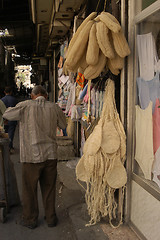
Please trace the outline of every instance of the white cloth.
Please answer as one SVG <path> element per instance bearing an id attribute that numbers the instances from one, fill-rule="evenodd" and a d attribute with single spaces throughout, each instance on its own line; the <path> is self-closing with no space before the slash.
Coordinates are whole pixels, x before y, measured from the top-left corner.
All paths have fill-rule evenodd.
<path id="1" fill-rule="evenodd" d="M 63 85 L 69 80 L 69 76 L 61 75 L 58 79 Z"/>
<path id="2" fill-rule="evenodd" d="M 136 107 L 136 123 L 135 121 L 136 129 L 136 144 L 135 155 L 135 159 L 138 163 L 141 169 L 144 174 L 145 178 L 151 180 L 151 175 L 152 167 L 154 159 L 153 146 L 153 135 L 152 116 L 152 102 L 150 102 L 148 107 L 145 110 L 141 109 L 137 104 Z"/>
<path id="3" fill-rule="evenodd" d="M 61 69 L 58 69 L 58 77 L 60 77 L 61 76 L 63 72 L 63 68 L 59 68 Z"/>
<path id="4" fill-rule="evenodd" d="M 153 79 L 155 70 L 156 60 L 157 56 L 156 55 L 155 41 L 153 36 L 151 32 L 150 33 L 139 35 L 137 35 L 137 46 L 139 63 L 140 77 L 147 81 Z M 157 69 L 157 66 L 156 67 Z"/>
<path id="5" fill-rule="evenodd" d="M 73 105 L 71 113 L 71 119 L 74 121 L 78 120 L 82 118 L 82 106 L 80 105 Z"/>
<path id="6" fill-rule="evenodd" d="M 71 107 L 71 106 L 75 104 L 75 95 L 76 87 L 76 83 L 74 83 L 70 89 L 70 93 L 69 94 L 67 103 L 65 113 L 67 114 L 69 111 Z"/>
<path id="7" fill-rule="evenodd" d="M 95 117 L 96 107 L 96 95 L 95 88 L 92 88 L 91 93 L 91 114 L 94 118 Z"/>

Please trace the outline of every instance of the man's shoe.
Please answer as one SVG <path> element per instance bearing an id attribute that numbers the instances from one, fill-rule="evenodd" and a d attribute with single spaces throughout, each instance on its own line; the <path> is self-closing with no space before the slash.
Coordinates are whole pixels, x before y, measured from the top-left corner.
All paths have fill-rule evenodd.
<path id="1" fill-rule="evenodd" d="M 21 219 L 20 224 L 21 225 L 30 229 L 35 229 L 37 226 L 37 222 L 30 223 L 26 223 L 23 219 L 22 221 Z"/>
<path id="2" fill-rule="evenodd" d="M 58 222 L 58 218 L 56 216 L 55 219 L 50 223 L 48 223 L 48 227 L 56 227 Z"/>

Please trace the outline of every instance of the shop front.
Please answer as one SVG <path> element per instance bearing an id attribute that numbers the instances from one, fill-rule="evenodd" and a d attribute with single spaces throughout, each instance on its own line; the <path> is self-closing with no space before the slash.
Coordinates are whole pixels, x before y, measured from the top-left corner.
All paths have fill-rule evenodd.
<path id="1" fill-rule="evenodd" d="M 71 139 L 76 132 L 76 152 L 78 157 L 82 156 L 85 142 L 97 124 L 101 114 L 103 103 L 102 99 L 105 92 L 105 87 L 102 83 L 106 83 L 109 77 L 118 85 L 114 88 L 118 93 L 116 96 L 116 103 L 119 114 L 127 136 L 127 150 L 125 166 L 127 170 L 127 183 L 124 208 L 125 210 L 125 221 L 138 235 L 142 239 L 149 239 L 159 240 L 159 228 L 160 220 L 159 216 L 160 202 L 160 129 L 159 125 L 160 107 L 159 99 L 160 95 L 160 84 L 159 78 L 160 64 L 159 60 L 160 54 L 160 17 L 160 1 L 146 0 L 127 1 L 126 0 L 117 1 L 121 14 L 120 21 L 126 37 L 128 33 L 128 43 L 132 54 L 126 54 L 127 58 L 125 58 L 124 65 L 116 78 L 113 74 L 107 75 L 107 70 L 101 71 L 97 76 L 92 78 L 92 84 L 89 88 L 87 98 L 82 101 L 87 92 L 85 87 L 89 82 L 84 79 L 81 72 L 75 67 L 74 71 L 65 72 L 66 51 L 69 45 L 70 39 L 66 38 L 62 44 L 59 52 L 54 51 L 53 75 L 53 79 L 54 84 L 51 85 L 54 94 L 51 99 L 58 102 L 68 117 L 68 127 L 67 132 Z M 85 18 L 83 13 L 80 17 L 76 16 L 74 20 L 73 34 L 82 21 Z M 121 195 L 121 185 L 120 187 L 119 202 Z M 70 61 L 72 66 L 75 61 L 75 54 L 74 61 Z"/>
<path id="2" fill-rule="evenodd" d="M 127 161 L 128 179 L 126 203 L 126 220 L 134 231 L 143 239 L 149 239 L 159 240 L 160 208 L 160 156 L 159 152 L 160 142 L 160 123 L 159 119 L 160 113 L 160 106 L 159 102 L 160 94 L 160 81 L 159 77 L 160 65 L 159 59 L 160 55 L 160 1 L 134 1 L 130 0 L 128 3 L 128 38 L 132 53 L 128 58 L 127 96 Z"/>
<path id="3" fill-rule="evenodd" d="M 104 1 L 104 8 L 98 12 L 95 8 L 87 17 L 84 13 L 74 17 L 73 34 L 73 40 L 70 35 L 62 43 L 58 54 L 54 53 L 54 65 L 53 69 L 57 80 L 57 87 L 55 82 L 53 85 L 58 91 L 56 100 L 65 113 L 68 121 L 67 134 L 73 141 L 76 134 L 76 156 L 80 157 L 76 170 L 76 175 L 78 180 L 86 182 L 87 187 L 90 186 L 86 192 L 86 196 L 89 213 L 91 217 L 89 224 L 95 224 L 100 221 L 101 217 L 109 216 L 110 224 L 114 223 L 116 227 L 121 225 L 123 221 L 123 204 L 127 176 L 125 168 L 126 138 L 123 128 L 125 124 L 125 101 L 126 103 L 125 94 L 127 57 L 130 53 L 125 31 L 125 13 L 127 9 L 126 1 L 108 1 L 109 6 L 106 5 L 106 1 Z M 111 4 L 116 2 L 116 9 L 121 9 L 117 17 Z M 104 16 L 107 17 L 106 24 L 109 27 L 105 27 L 105 23 L 102 21 Z M 119 41 L 114 41 L 114 44 L 110 44 L 116 35 Z M 97 40 L 89 48 L 91 40 Z M 102 32 L 101 25 L 105 31 L 106 35 Z M 78 35 L 79 29 L 80 24 L 81 34 Z M 90 54 L 87 55 L 88 49 L 91 49 Z M 114 58 L 117 62 L 112 62 Z M 101 43 L 100 39 L 105 41 Z M 112 140 L 109 145 L 109 139 Z M 106 48 L 109 51 L 105 52 Z M 118 46 L 120 46 L 120 52 Z"/>

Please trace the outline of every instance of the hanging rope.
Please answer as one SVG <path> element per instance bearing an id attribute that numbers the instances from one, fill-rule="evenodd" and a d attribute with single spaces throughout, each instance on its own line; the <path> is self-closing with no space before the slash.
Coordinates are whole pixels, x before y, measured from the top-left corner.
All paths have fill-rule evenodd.
<path id="1" fill-rule="evenodd" d="M 97 12 L 99 6 L 100 0 L 99 0 L 97 4 L 95 12 L 96 11 Z"/>
<path id="2" fill-rule="evenodd" d="M 88 80 L 88 111 L 87 122 L 90 122 L 90 114 L 91 108 L 90 110 L 91 104 L 91 80 Z"/>
<path id="3" fill-rule="evenodd" d="M 105 0 L 104 6 L 104 10 L 103 10 L 104 12 L 106 8 L 106 4 L 107 0 Z"/>

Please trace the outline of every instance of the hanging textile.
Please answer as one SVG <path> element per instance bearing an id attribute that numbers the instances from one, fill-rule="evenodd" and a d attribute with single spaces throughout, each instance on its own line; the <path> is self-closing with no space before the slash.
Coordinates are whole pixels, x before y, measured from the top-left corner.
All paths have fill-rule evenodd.
<path id="1" fill-rule="evenodd" d="M 160 146 L 160 102 L 158 98 L 156 100 L 155 110 L 153 116 L 153 144 L 154 154 L 155 154 Z"/>
<path id="2" fill-rule="evenodd" d="M 150 101 L 152 101 L 152 112 L 154 112 L 155 102 L 156 102 L 156 98 L 160 97 L 160 85 L 159 76 L 159 72 L 157 72 L 153 79 L 149 81 L 146 81 L 141 78 L 142 77 L 137 78 L 137 95 L 138 93 L 139 104 L 142 109 L 146 109 L 148 106 Z"/>
<path id="3" fill-rule="evenodd" d="M 155 157 L 152 171 L 153 173 L 153 181 L 155 181 L 159 186 L 160 188 L 160 179 L 159 179 L 156 177 L 160 175 L 160 103 L 159 99 L 156 99 L 155 112 L 154 110 L 153 119 L 153 146 Z"/>
<path id="4" fill-rule="evenodd" d="M 86 81 L 84 75 L 82 73 L 78 72 L 76 79 L 76 81 L 81 87 L 83 89 L 86 83 Z"/>
<path id="5" fill-rule="evenodd" d="M 156 52 L 155 41 L 153 37 L 151 31 L 150 33 L 139 35 L 137 35 L 137 47 L 138 53 L 139 65 L 140 77 L 147 81 L 152 79 L 154 78 L 155 66 L 156 56 L 157 58 Z"/>
<path id="6" fill-rule="evenodd" d="M 65 114 L 66 113 L 67 115 L 68 113 L 70 117 L 71 116 L 71 112 L 70 112 L 72 107 L 75 103 L 75 95 L 76 87 L 76 83 L 74 83 L 70 89 L 70 93 L 69 94 L 67 103 L 66 108 Z"/>
<path id="7" fill-rule="evenodd" d="M 135 155 L 135 159 L 138 163 L 141 169 L 144 174 L 145 178 L 151 180 L 151 176 L 152 166 L 154 160 L 153 147 L 153 134 L 152 115 L 152 102 L 150 102 L 148 107 L 144 110 L 142 110 L 137 104 L 136 107 L 136 123 L 135 121 L 136 129 L 136 144 Z"/>

